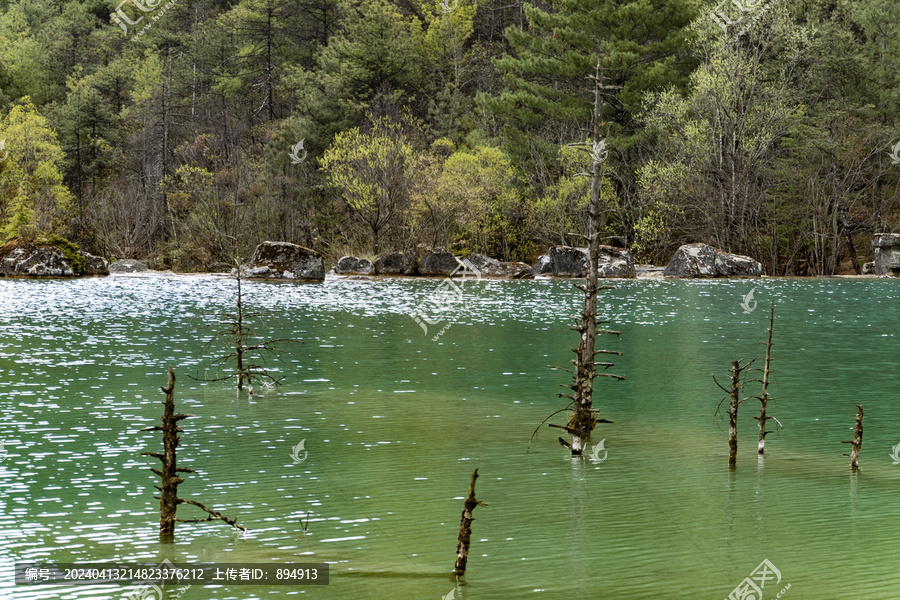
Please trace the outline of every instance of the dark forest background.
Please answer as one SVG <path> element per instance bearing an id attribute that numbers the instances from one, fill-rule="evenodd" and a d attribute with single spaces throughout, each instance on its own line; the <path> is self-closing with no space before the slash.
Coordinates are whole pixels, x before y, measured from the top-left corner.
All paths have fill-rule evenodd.
<path id="1" fill-rule="evenodd" d="M 586 223 L 588 157 L 568 146 L 588 138 L 597 61 L 607 88 L 604 117 L 609 154 L 602 196 L 608 212 L 606 243 L 630 248 L 639 261 L 663 263 L 681 243 L 701 241 L 761 260 L 769 274 L 826 274 L 855 271 L 871 257 L 871 233 L 898 229 L 900 161 L 892 147 L 900 141 L 900 3 L 879 0 L 729 1 L 717 7 L 734 21 L 723 27 L 709 14 L 718 6 L 689 0 L 566 0 L 542 1 L 298 0 L 0 0 L 0 214 L 4 238 L 61 236 L 104 256 L 142 259 L 176 270 L 220 270 L 266 239 L 298 242 L 333 257 L 439 246 L 464 254 L 477 251 L 505 260 L 531 260 L 554 244 L 578 245 Z"/>

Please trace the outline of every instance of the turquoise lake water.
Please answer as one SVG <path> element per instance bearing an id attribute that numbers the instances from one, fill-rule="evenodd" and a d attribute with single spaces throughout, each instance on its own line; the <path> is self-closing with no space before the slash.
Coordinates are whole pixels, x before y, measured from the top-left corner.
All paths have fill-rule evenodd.
<path id="1" fill-rule="evenodd" d="M 299 338 L 272 367 L 285 379 L 281 387 L 238 393 L 231 383 L 193 380 L 221 374 L 207 365 L 226 350 L 206 343 L 217 319 L 234 303 L 234 280 L 209 276 L 116 276 L 68 281 L 0 280 L 0 597 L 19 599 L 126 599 L 134 586 L 13 586 L 15 561 L 78 562 L 84 561 L 262 563 L 329 562 L 329 586 L 194 586 L 179 596 L 185 600 L 298 597 L 343 599 L 724 599 L 766 559 L 779 572 L 763 589 L 764 600 L 891 599 L 900 598 L 900 458 L 891 458 L 900 440 L 900 281 L 882 279 L 642 280 L 618 282 L 600 298 L 601 311 L 623 335 L 603 338 L 599 346 L 623 352 L 612 370 L 626 381 L 597 380 L 594 404 L 612 424 L 597 425 L 591 445 L 603 442 L 602 462 L 573 461 L 545 425 L 528 447 L 534 428 L 565 403 L 556 396 L 569 376 L 546 365 L 568 366 L 578 335 L 570 330 L 581 293 L 560 280 L 468 282 L 442 321 L 423 330 L 413 318 L 441 282 L 415 279 L 332 280 L 316 285 L 245 283 L 245 306 L 264 313 L 250 321 L 262 336 Z M 244 534 L 220 522 L 178 525 L 174 544 L 159 543 L 155 460 L 140 453 L 162 450 L 161 435 L 139 430 L 159 422 L 167 367 L 175 368 L 177 410 L 198 416 L 184 421 L 178 465 L 196 469 L 179 488 L 180 497 L 201 501 L 250 528 Z M 726 382 L 731 360 L 764 355 L 769 302 L 776 302 L 771 413 L 785 426 L 769 435 L 764 461 L 756 456 L 756 399 L 741 405 L 737 470 L 727 467 L 727 422 L 713 418 L 723 395 L 711 378 Z M 465 587 L 453 588 L 452 570 L 462 505 L 473 469 L 479 468 L 475 519 Z M 858 474 L 850 473 L 848 452 L 857 403 L 865 407 L 865 433 Z M 746 314 L 740 302 L 753 289 L 756 309 Z M 182 504 L 180 518 L 203 518 L 199 510 Z M 302 440 L 306 459 L 297 464 L 290 452 Z"/>

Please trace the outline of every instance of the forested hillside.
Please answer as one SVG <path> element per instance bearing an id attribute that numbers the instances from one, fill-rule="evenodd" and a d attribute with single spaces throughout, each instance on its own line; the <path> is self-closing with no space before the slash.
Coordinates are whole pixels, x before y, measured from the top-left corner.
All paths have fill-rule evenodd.
<path id="1" fill-rule="evenodd" d="M 761 260 L 770 274 L 826 274 L 856 269 L 871 252 L 871 233 L 900 227 L 900 160 L 893 148 L 900 140 L 900 4 L 878 0 L 726 3 L 718 6 L 689 0 L 420 1 L 413 0 L 0 0 L 0 223 L 3 238 L 62 236 L 97 254 L 152 259 L 158 266 L 186 270 L 223 270 L 264 239 L 294 241 L 333 256 L 437 246 L 510 260 L 530 260 L 553 244 L 581 245 L 590 186 L 588 157 L 567 145 L 588 139 L 598 61 L 606 92 L 604 117 L 609 155 L 603 189 L 608 243 L 630 248 L 641 261 L 664 262 L 680 243 L 702 241 Z"/>

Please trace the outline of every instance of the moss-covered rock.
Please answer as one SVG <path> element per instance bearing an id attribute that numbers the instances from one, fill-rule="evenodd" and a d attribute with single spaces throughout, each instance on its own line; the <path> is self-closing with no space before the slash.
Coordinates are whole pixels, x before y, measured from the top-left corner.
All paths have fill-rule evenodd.
<path id="1" fill-rule="evenodd" d="M 50 236 L 32 241 L 19 237 L 12 238 L 0 247 L 0 276 L 13 277 L 70 277 L 108 275 L 107 264 L 105 259 L 80 250 L 78 245 L 58 236 Z"/>
<path id="2" fill-rule="evenodd" d="M 266 241 L 257 246 L 250 263 L 241 267 L 241 273 L 243 277 L 253 279 L 275 279 L 299 281 L 321 281 L 325 280 L 324 260 L 322 256 L 313 250 L 292 243 Z"/>
<path id="3" fill-rule="evenodd" d="M 75 277 L 76 273 L 63 251 L 57 246 L 44 243 L 30 243 L 19 236 L 6 242 L 0 249 L 0 276 L 9 277 Z"/>

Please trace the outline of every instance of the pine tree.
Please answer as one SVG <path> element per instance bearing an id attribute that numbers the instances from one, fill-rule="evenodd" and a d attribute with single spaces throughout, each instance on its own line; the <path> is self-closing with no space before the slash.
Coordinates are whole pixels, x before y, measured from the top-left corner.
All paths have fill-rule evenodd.
<path id="1" fill-rule="evenodd" d="M 536 163 L 549 162 L 560 144 L 584 140 L 590 136 L 594 87 L 588 78 L 594 74 L 597 56 L 603 55 L 603 71 L 611 89 L 617 89 L 616 98 L 608 98 L 602 117 L 607 124 L 607 133 L 622 146 L 635 131 L 633 116 L 639 111 L 643 96 L 648 91 L 683 83 L 692 65 L 678 63 L 675 56 L 685 45 L 687 26 L 696 14 L 695 5 L 685 0 L 639 0 L 635 1 L 593 0 L 552 0 L 548 10 L 525 4 L 528 28 L 509 27 L 505 33 L 514 53 L 495 60 L 495 65 L 502 75 L 507 88 L 495 97 L 482 92 L 477 99 L 481 107 L 500 119 L 505 147 L 525 171 L 539 173 Z"/>

